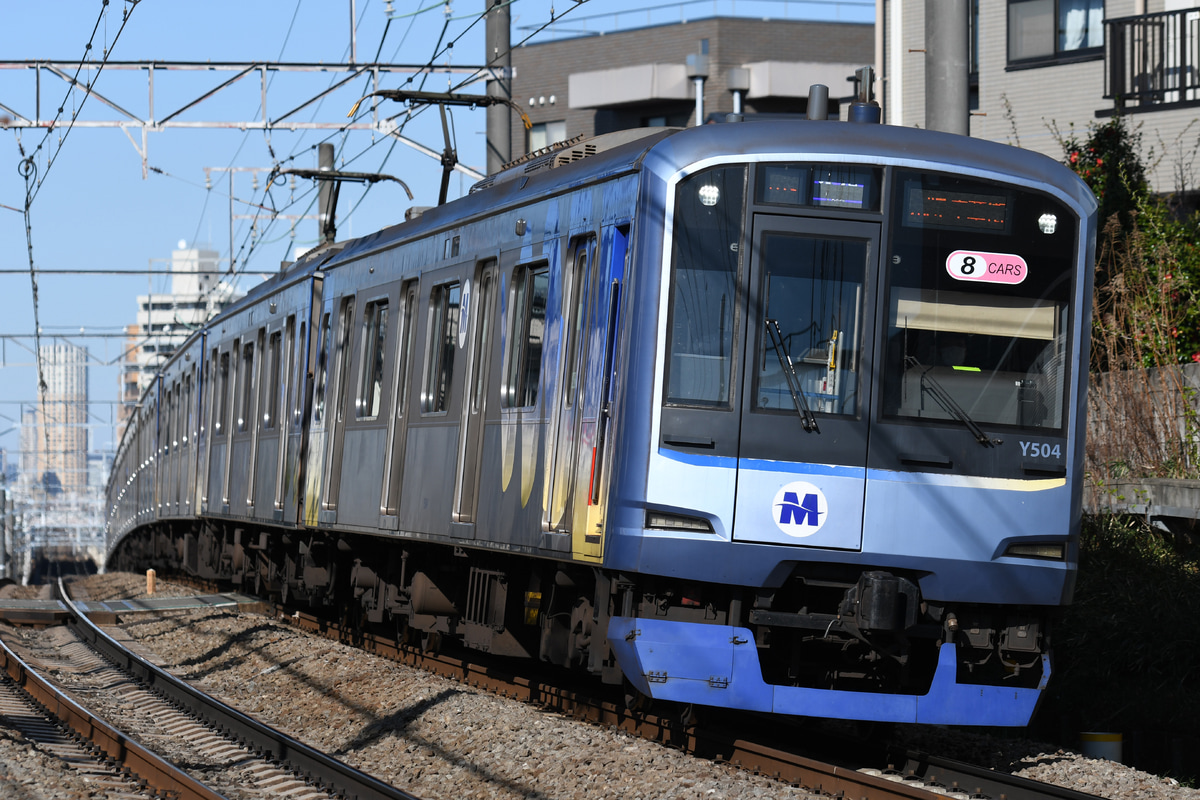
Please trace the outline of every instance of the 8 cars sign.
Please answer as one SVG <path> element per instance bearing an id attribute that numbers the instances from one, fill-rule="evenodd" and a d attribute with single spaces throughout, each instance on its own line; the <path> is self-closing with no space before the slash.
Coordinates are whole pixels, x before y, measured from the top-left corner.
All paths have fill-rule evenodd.
<path id="1" fill-rule="evenodd" d="M 1020 255 L 974 251 L 956 250 L 949 255 L 946 261 L 947 272 L 956 280 L 985 282 L 1014 285 L 1023 282 L 1028 272 L 1028 266 Z"/>

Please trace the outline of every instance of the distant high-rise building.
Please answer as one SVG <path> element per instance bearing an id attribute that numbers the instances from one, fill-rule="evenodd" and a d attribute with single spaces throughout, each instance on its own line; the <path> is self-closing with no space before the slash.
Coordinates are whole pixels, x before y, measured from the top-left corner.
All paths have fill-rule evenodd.
<path id="1" fill-rule="evenodd" d="M 182 240 L 178 249 L 172 252 L 170 291 L 163 294 L 147 294 L 138 297 L 137 324 L 126 327 L 127 341 L 120 377 L 123 406 L 119 420 L 120 436 L 134 407 L 156 371 L 194 331 L 200 328 L 213 316 L 240 296 L 234 293 L 229 285 L 219 281 L 219 254 L 215 251 L 187 246 Z"/>
<path id="2" fill-rule="evenodd" d="M 88 483 L 88 423 L 87 349 L 69 344 L 52 344 L 39 347 L 41 371 L 47 387 L 36 406 L 22 410 L 21 453 L 21 485 L 35 492 L 41 488 L 51 494 L 84 492 Z"/>
<path id="3" fill-rule="evenodd" d="M 41 477 L 41 471 L 39 467 L 38 428 L 38 417 L 35 407 L 22 407 L 21 412 L 20 431 L 19 435 L 18 480 L 19 485 L 24 492 L 28 492 L 36 484 L 40 483 Z"/>

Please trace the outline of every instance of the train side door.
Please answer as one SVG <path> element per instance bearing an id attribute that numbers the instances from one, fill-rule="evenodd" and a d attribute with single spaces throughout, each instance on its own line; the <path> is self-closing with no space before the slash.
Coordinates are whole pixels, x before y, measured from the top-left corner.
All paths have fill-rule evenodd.
<path id="1" fill-rule="evenodd" d="M 311 406 L 309 410 L 309 423 L 303 473 L 304 487 L 302 498 L 303 506 L 302 520 L 305 525 L 316 526 L 318 522 L 318 510 L 320 506 L 323 473 L 323 461 L 326 447 L 328 403 L 328 387 L 332 346 L 332 299 L 325 302 L 323 310 L 316 324 L 316 344 Z"/>
<path id="2" fill-rule="evenodd" d="M 579 398 L 582 419 L 579 428 L 579 452 L 576 459 L 573 499 L 576 524 L 572 531 L 572 551 L 579 559 L 598 560 L 602 557 L 606 509 L 603 493 L 609 471 L 610 422 L 613 399 L 616 346 L 621 310 L 621 282 L 624 275 L 628 250 L 628 226 L 605 229 L 593 289 L 595 296 L 581 356 L 585 370 Z"/>
<path id="3" fill-rule="evenodd" d="M 586 362 L 588 351 L 586 343 L 594 291 L 592 283 L 596 243 L 594 235 L 574 242 L 568 256 L 561 341 L 563 367 L 558 386 L 553 461 L 548 472 L 549 494 L 546 521 L 547 530 L 568 534 L 573 528 L 574 502 L 576 475 L 576 460 L 582 415 L 579 406 L 587 373 Z"/>
<path id="4" fill-rule="evenodd" d="M 348 388 L 354 336 L 355 298 L 351 296 L 340 299 L 336 335 L 328 389 L 331 394 L 329 401 L 326 450 L 323 456 L 325 474 L 321 504 L 322 512 L 320 522 L 335 522 L 340 485 L 342 460 L 341 456 L 348 408 Z"/>
<path id="5" fill-rule="evenodd" d="M 873 318 L 867 298 L 873 287 L 879 250 L 879 224 L 758 214 L 753 219 L 746 344 L 743 375 L 734 540 L 860 550 L 868 439 L 871 353 L 863 349 L 873 340 Z"/>
<path id="6" fill-rule="evenodd" d="M 475 297 L 467 311 L 471 318 L 463 323 L 471 342 L 468 373 L 462 401 L 458 459 L 454 500 L 453 521 L 459 523 L 475 523 L 488 381 L 493 341 L 498 272 L 495 258 L 479 264 L 476 272 Z"/>
<path id="7" fill-rule="evenodd" d="M 409 398 L 410 392 L 419 296 L 417 280 L 405 282 L 401 290 L 396 346 L 396 354 L 392 396 L 393 404 L 388 429 L 383 478 L 380 527 L 391 530 L 398 530 L 407 430 L 410 413 Z"/>
<path id="8" fill-rule="evenodd" d="M 286 490 L 286 467 L 288 459 L 288 446 L 291 438 L 290 433 L 293 422 L 292 415 L 288 412 L 295 405 L 293 398 L 297 390 L 297 364 L 298 356 L 297 343 L 296 314 L 287 316 L 283 332 L 283 351 L 280 358 L 279 371 L 280 386 L 272 402 L 271 414 L 275 416 L 275 427 L 278 433 L 278 441 L 276 455 L 272 518 L 277 521 L 283 518 L 284 499 Z"/>

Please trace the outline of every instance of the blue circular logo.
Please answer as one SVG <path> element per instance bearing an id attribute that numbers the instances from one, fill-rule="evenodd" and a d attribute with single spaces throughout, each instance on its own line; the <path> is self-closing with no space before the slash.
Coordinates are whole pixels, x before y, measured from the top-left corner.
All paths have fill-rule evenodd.
<path id="1" fill-rule="evenodd" d="M 790 536 L 800 538 L 811 536 L 819 531 L 827 519 L 828 507 L 826 497 L 820 489 L 811 483 L 800 481 L 795 481 L 782 487 L 775 496 L 772 508 L 773 519 L 780 530 Z"/>

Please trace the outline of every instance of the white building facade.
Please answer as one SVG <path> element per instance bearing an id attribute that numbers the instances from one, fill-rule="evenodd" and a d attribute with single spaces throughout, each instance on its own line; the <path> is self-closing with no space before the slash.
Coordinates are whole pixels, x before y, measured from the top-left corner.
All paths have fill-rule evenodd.
<path id="1" fill-rule="evenodd" d="M 961 0 L 971 4 L 973 69 L 970 135 L 1032 149 L 1061 161 L 1063 136 L 1085 137 L 1089 124 L 1102 124 L 1120 112 L 1141 135 L 1153 189 L 1159 193 L 1194 191 L 1200 127 L 1200 11 L 1195 0 Z M 878 94 L 888 124 L 925 127 L 925 66 L 928 50 L 925 38 L 925 0 L 878 0 L 880 28 L 876 33 Z"/>

